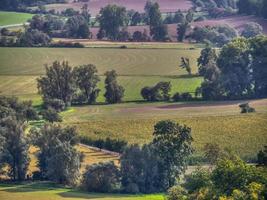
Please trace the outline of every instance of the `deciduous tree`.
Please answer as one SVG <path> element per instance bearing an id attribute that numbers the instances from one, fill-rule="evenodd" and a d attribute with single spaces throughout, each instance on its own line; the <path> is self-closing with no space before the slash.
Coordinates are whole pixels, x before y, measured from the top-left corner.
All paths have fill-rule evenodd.
<path id="1" fill-rule="evenodd" d="M 113 71 L 108 71 L 105 73 L 106 77 L 105 82 L 105 87 L 106 91 L 104 95 L 107 103 L 116 103 L 121 102 L 124 95 L 124 88 L 120 85 L 117 82 L 117 74 L 115 70 L 111 70 Z"/>
<path id="2" fill-rule="evenodd" d="M 0 121 L 0 136 L 2 139 L 3 146 L 2 149 L 2 153 L 0 163 L 4 163 L 5 164 L 9 167 L 8 174 L 11 179 L 15 181 L 21 181 L 25 179 L 29 164 L 29 157 L 28 153 L 29 147 L 29 143 L 27 138 L 25 134 L 25 127 L 21 121 L 18 121 L 10 117 Z"/>
<path id="3" fill-rule="evenodd" d="M 90 104 L 95 103 L 96 99 L 97 98 L 100 91 L 97 87 L 97 85 L 100 80 L 99 76 L 97 74 L 97 70 L 95 66 L 90 64 L 88 65 L 84 65 L 77 67 L 74 68 L 74 76 L 76 83 L 78 86 L 81 92 L 81 96 L 85 96 L 86 102 L 86 103 Z"/>
<path id="4" fill-rule="evenodd" d="M 175 122 L 170 120 L 164 120 L 166 121 L 161 121 L 157 123 L 154 127 L 153 140 L 153 145 L 155 146 L 156 152 L 163 161 L 163 166 L 165 167 L 167 175 L 167 181 L 168 187 L 173 186 L 177 178 L 180 174 L 184 172 L 187 166 L 187 162 L 186 161 L 189 155 L 191 155 L 193 151 L 192 144 L 193 139 L 191 135 L 191 128 L 186 126 L 182 126 Z"/>
<path id="5" fill-rule="evenodd" d="M 65 62 L 60 63 L 59 61 L 54 61 L 51 67 L 47 65 L 45 67 L 46 72 L 45 76 L 40 77 L 37 79 L 38 89 L 41 94 L 42 94 L 44 100 L 45 99 L 59 99 L 63 101 L 67 106 L 71 104 L 71 102 L 75 89 L 75 81 L 72 69 L 69 65 L 68 62 L 63 61 Z"/>

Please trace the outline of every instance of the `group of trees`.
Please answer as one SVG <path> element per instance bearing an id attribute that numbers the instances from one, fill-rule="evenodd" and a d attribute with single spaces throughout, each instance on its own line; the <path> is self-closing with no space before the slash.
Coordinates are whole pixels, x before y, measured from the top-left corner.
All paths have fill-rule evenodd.
<path id="1" fill-rule="evenodd" d="M 141 22 L 141 21 L 150 26 L 150 35 L 154 40 L 159 41 L 163 41 L 167 40 L 167 29 L 163 22 L 159 8 L 158 3 L 153 3 L 148 1 L 144 7 L 145 13 L 143 14 L 133 11 L 129 11 L 127 12 L 125 7 L 114 5 L 108 5 L 100 10 L 100 14 L 97 17 L 97 21 L 99 21 L 100 28 L 97 36 L 99 39 L 106 38 L 113 40 L 130 40 L 130 35 L 127 31 L 126 28 L 130 22 L 130 25 L 136 25 Z M 136 39 L 138 38 L 142 38 L 139 31 L 133 34 L 133 40 L 141 41 L 143 39 Z M 148 37 L 143 37 L 145 39 Z"/>
<path id="2" fill-rule="evenodd" d="M 259 36 L 251 39 L 239 38 L 235 39 L 223 47 L 218 56 L 218 58 L 215 50 L 208 47 L 202 50 L 200 58 L 198 59 L 199 73 L 200 75 L 204 76 L 204 81 L 201 86 L 202 97 L 205 99 L 222 99 L 227 98 L 232 99 L 254 97 L 265 97 L 267 94 L 266 66 L 267 44 L 267 38 L 264 36 Z"/>
<path id="3" fill-rule="evenodd" d="M 9 109 L 14 112 L 7 115 L 3 115 L 0 120 L 0 171 L 15 181 L 21 181 L 26 179 L 43 180 L 49 180 L 59 184 L 74 185 L 79 180 L 81 163 L 83 156 L 75 147 L 79 143 L 79 138 L 76 131 L 73 127 L 64 127 L 54 124 L 45 124 L 39 128 L 35 127 L 31 128 L 27 135 L 25 129 L 27 124 L 23 122 L 28 119 L 29 115 L 21 115 L 22 111 L 29 110 L 27 106 L 21 108 L 22 104 L 13 99 L 5 98 L 1 98 L 1 113 Z M 140 147 L 137 145 L 126 147 L 121 156 L 120 167 L 111 162 L 98 164 L 87 166 L 85 171 L 82 176 L 81 187 L 88 191 L 97 192 L 107 192 L 122 191 L 130 193 L 137 193 L 141 192 L 146 193 L 165 191 L 176 183 L 177 179 L 186 169 L 188 156 L 193 153 L 191 130 L 189 127 L 180 125 L 173 121 L 167 120 L 158 122 L 154 127 L 153 140 L 150 144 Z M 31 178 L 28 169 L 30 160 L 29 153 L 29 149 L 30 145 L 37 147 L 37 162 L 38 170 L 33 172 Z"/>
<path id="4" fill-rule="evenodd" d="M 100 80 L 99 76 L 97 74 L 97 68 L 93 65 L 84 65 L 73 68 L 69 66 L 68 62 L 61 62 L 56 61 L 50 66 L 46 66 L 46 75 L 41 77 L 37 79 L 39 92 L 41 93 L 45 104 L 59 111 L 72 104 L 90 104 L 95 103 L 97 98 L 100 91 L 97 87 L 97 85 Z M 105 73 L 106 76 L 105 81 L 105 85 L 106 91 L 104 95 L 107 103 L 116 103 L 121 101 L 123 97 L 124 93 L 124 88 L 117 83 L 117 73 L 113 70 Z"/>
<path id="5" fill-rule="evenodd" d="M 221 17 L 229 16 L 234 14 L 237 7 L 237 1 L 235 0 L 193 0 L 195 7 L 197 7 L 197 9 L 201 8 L 203 10 L 208 12 L 209 16 L 210 17 L 214 18 Z"/>
<path id="6" fill-rule="evenodd" d="M 182 126 L 173 121 L 167 120 L 158 122 L 154 127 L 153 140 L 150 144 L 140 147 L 137 145 L 130 145 L 123 153 L 120 160 L 120 168 L 111 163 L 102 163 L 88 167 L 84 177 L 83 185 L 88 191 L 99 192 L 112 192 L 120 190 L 127 193 L 152 193 L 164 191 L 175 184 L 179 175 L 184 172 L 187 165 L 186 161 L 188 157 L 192 152 L 191 142 L 192 143 L 191 129 L 186 126 Z M 167 145 L 169 149 L 165 149 Z"/>
<path id="7" fill-rule="evenodd" d="M 237 4 L 238 10 L 240 14 L 255 15 L 265 18 L 267 18 L 267 11 L 266 13 L 267 7 L 267 0 L 239 0 Z"/>
<path id="8" fill-rule="evenodd" d="M 146 87 L 142 88 L 141 93 L 142 96 L 145 100 L 150 101 L 168 101 L 170 99 L 170 95 L 169 93 L 171 89 L 171 83 L 169 82 L 159 82 L 154 86 L 150 87 Z"/>
<path id="9" fill-rule="evenodd" d="M 217 200 L 217 199 L 224 200 L 239 200 L 244 199 L 248 200 L 253 199 L 258 200 L 267 198 L 266 183 L 267 179 L 264 173 L 264 169 L 258 168 L 254 166 L 250 166 L 236 156 L 229 157 L 223 157 L 218 160 L 212 170 L 208 169 L 199 168 L 195 170 L 192 174 L 185 176 L 185 184 L 175 186 L 169 189 L 167 199 L 170 200 L 182 199 L 185 200 L 202 199 Z"/>
<path id="10" fill-rule="evenodd" d="M 89 29 L 90 17 L 89 11 L 86 5 L 81 8 L 81 12 L 78 12 L 70 16 L 65 20 L 61 17 L 54 15 L 49 14 L 45 15 L 34 15 L 30 21 L 29 19 L 29 26 L 25 26 L 25 32 L 16 32 L 7 34 L 7 32 L 3 34 L 3 31 L 1 31 L 1 43 L 0 41 L 1 46 L 14 46 L 33 47 L 48 46 L 52 46 L 55 44 L 51 42 L 53 37 L 58 37 L 81 38 L 90 38 L 91 34 Z"/>
<path id="11" fill-rule="evenodd" d="M 3 10 L 11 10 L 15 11 L 19 10 L 28 6 L 37 6 L 46 4 L 57 3 L 64 3 L 68 1 L 64 0 L 44 0 L 40 1 L 32 0 L 2 0 L 0 5 L 0 9 Z"/>
<path id="12" fill-rule="evenodd" d="M 155 101 L 170 101 L 171 99 L 176 102 L 181 101 L 189 101 L 193 99 L 192 95 L 188 92 L 182 93 L 181 94 L 177 92 L 171 97 L 170 93 L 171 89 L 171 83 L 169 82 L 160 82 L 153 86 L 149 87 L 147 86 L 141 89 L 141 96 L 142 96 L 144 100 L 152 102 Z"/>
<path id="13" fill-rule="evenodd" d="M 179 42 L 183 42 L 184 38 L 185 39 L 187 32 L 190 27 L 190 23 L 193 22 L 194 17 L 194 13 L 193 10 L 189 10 L 184 18 L 184 16 L 182 17 L 181 15 L 181 20 L 177 25 L 177 39 Z"/>
<path id="14" fill-rule="evenodd" d="M 233 28 L 227 25 L 219 25 L 221 26 L 209 27 L 211 26 L 201 27 L 195 27 L 192 32 L 188 37 L 193 40 L 200 43 L 206 43 L 211 44 L 216 46 L 221 47 L 225 44 L 226 44 L 234 38 L 238 36 L 238 35 L 237 31 Z"/>
<path id="15" fill-rule="evenodd" d="M 17 98 L 11 97 L 10 98 L 1 96 L 0 99 L 0 173 L 3 172 L 2 168 L 7 167 L 6 174 L 13 180 L 22 180 L 25 178 L 27 170 L 29 163 L 29 158 L 28 154 L 29 146 L 28 139 L 25 133 L 25 122 L 31 120 L 38 119 L 38 114 L 32 106 L 31 102 L 26 101 L 24 102 L 18 102 Z"/>
<path id="16" fill-rule="evenodd" d="M 193 0 L 193 1 L 195 4 L 197 6 L 208 9 L 215 8 L 226 8 L 230 9 L 229 8 L 233 9 L 236 8 L 236 0 Z"/>
<path id="17" fill-rule="evenodd" d="M 46 124 L 40 129 L 32 129 L 29 137 L 31 138 L 30 143 L 35 146 L 39 149 L 37 156 L 38 160 L 38 166 L 39 170 L 33 173 L 33 179 L 50 180 L 62 184 L 74 184 L 78 180 L 80 167 L 81 155 L 74 146 L 79 142 L 78 138 L 77 133 L 74 128 L 70 127 L 63 128 L 59 125 Z"/>

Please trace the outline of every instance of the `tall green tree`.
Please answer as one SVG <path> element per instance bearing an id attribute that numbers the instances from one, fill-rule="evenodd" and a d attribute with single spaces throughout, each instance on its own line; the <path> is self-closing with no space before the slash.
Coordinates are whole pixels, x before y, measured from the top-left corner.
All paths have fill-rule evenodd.
<path id="1" fill-rule="evenodd" d="M 88 65 L 84 65 L 77 67 L 75 67 L 73 72 L 74 74 L 75 80 L 81 92 L 81 95 L 85 97 L 86 101 L 87 104 L 95 103 L 97 97 L 100 91 L 101 90 L 97 89 L 97 85 L 100 80 L 99 76 L 97 74 L 97 70 L 95 66 L 90 64 Z"/>
<path id="2" fill-rule="evenodd" d="M 177 39 L 179 42 L 183 42 L 184 38 L 185 40 L 186 33 L 189 27 L 189 23 L 185 21 L 185 22 L 178 23 L 177 28 Z"/>
<path id="3" fill-rule="evenodd" d="M 253 59 L 252 64 L 253 77 L 253 81 L 255 96 L 258 97 L 266 97 L 267 95 L 267 37 L 261 36 L 257 37 L 250 40 L 251 48 L 251 54 Z"/>
<path id="4" fill-rule="evenodd" d="M 207 47 L 201 50 L 201 54 L 199 58 L 197 59 L 198 69 L 199 75 L 204 76 L 206 73 L 206 68 L 208 64 L 209 63 L 211 62 L 216 63 L 217 61 L 217 57 L 216 50 L 212 48 L 209 46 L 207 46 Z"/>
<path id="5" fill-rule="evenodd" d="M 19 102 L 17 97 L 11 97 L 1 96 L 0 99 L 0 119 L 3 119 L 10 116 L 15 118 L 18 120 L 23 121 L 34 120 L 38 119 L 38 115 L 35 109 L 33 108 L 32 103 L 31 101 L 27 101 Z"/>
<path id="6" fill-rule="evenodd" d="M 83 173 L 82 186 L 89 192 L 113 192 L 117 190 L 115 189 L 118 189 L 120 177 L 120 173 L 118 168 L 117 167 L 114 163 L 115 162 L 107 162 L 103 163 L 101 162 L 98 164 L 94 164 L 86 167 L 86 170 L 84 174 Z"/>
<path id="7" fill-rule="evenodd" d="M 163 165 L 166 171 L 167 177 L 167 188 L 168 188 L 174 185 L 176 181 L 176 179 L 180 174 L 184 172 L 187 166 L 187 160 L 188 156 L 192 154 L 193 151 L 192 144 L 193 139 L 191 135 L 191 128 L 186 126 L 182 126 L 175 122 L 170 120 L 164 120 L 166 121 L 161 121 L 157 123 L 154 127 L 153 140 L 152 144 L 155 146 L 156 152 L 163 161 Z"/>
<path id="8" fill-rule="evenodd" d="M 167 35 L 168 33 L 166 25 L 163 24 L 163 22 L 160 10 L 159 9 L 159 4 L 156 2 L 154 3 L 150 1 L 148 1 L 145 6 L 145 11 L 146 21 L 150 28 L 150 34 L 154 40 L 159 41 L 164 41 L 167 39 Z"/>
<path id="9" fill-rule="evenodd" d="M 221 99 L 223 96 L 225 91 L 223 86 L 222 85 L 221 72 L 218 67 L 216 63 L 213 61 L 211 61 L 205 65 L 204 80 L 201 85 L 200 89 L 202 96 L 203 99 L 208 100 Z"/>
<path id="10" fill-rule="evenodd" d="M 145 6 L 145 10 L 147 18 L 147 24 L 153 27 L 154 26 L 158 26 L 158 25 L 162 24 L 162 18 L 161 13 L 159 9 L 159 5 L 156 1 L 155 3 L 148 1 Z"/>
<path id="11" fill-rule="evenodd" d="M 73 148 L 78 142 L 78 138 L 77 133 L 73 127 L 67 127 L 63 128 L 58 125 L 45 124 L 41 129 L 32 129 L 30 134 L 32 139 L 31 143 L 35 146 L 37 146 L 40 150 L 37 156 L 38 158 L 38 166 L 40 170 L 42 177 L 48 179 L 56 180 L 59 182 L 71 182 L 75 181 L 76 173 L 77 167 L 79 166 L 72 162 L 77 161 L 77 152 Z M 64 160 L 60 160 L 58 168 L 61 170 L 61 174 L 57 177 L 57 169 L 53 169 L 53 166 L 56 165 L 57 156 L 60 157 L 61 155 Z M 73 176 L 67 176 L 70 172 L 74 173 Z M 63 153 L 66 151 L 66 154 Z"/>
<path id="12" fill-rule="evenodd" d="M 104 74 L 106 75 L 105 83 L 105 87 L 106 91 L 104 95 L 107 103 L 116 103 L 121 102 L 124 95 L 124 88 L 120 85 L 117 82 L 117 74 L 115 70 L 110 70 L 112 71 L 108 71 Z"/>
<path id="13" fill-rule="evenodd" d="M 153 40 L 158 41 L 165 41 L 168 39 L 168 35 L 167 26 L 165 24 L 161 24 L 156 26 L 151 26 L 150 31 L 151 37 L 152 35 Z"/>
<path id="14" fill-rule="evenodd" d="M 237 38 L 223 47 L 220 53 L 217 61 L 219 70 L 221 71 L 221 76 L 222 84 L 224 88 L 226 96 L 230 98 L 240 98 L 251 94 L 252 85 L 251 82 L 251 60 L 249 54 L 249 44 L 247 40 L 243 38 Z"/>
<path id="15" fill-rule="evenodd" d="M 75 16 L 70 17 L 67 21 L 65 25 L 66 34 L 70 37 L 77 38 L 89 38 L 90 34 L 89 27 L 88 23 L 90 22 L 82 15 L 73 15 Z"/>
<path id="16" fill-rule="evenodd" d="M 56 145 L 51 148 L 51 155 L 47 160 L 47 170 L 46 177 L 50 180 L 54 181 L 61 184 L 67 184 L 71 185 L 75 184 L 79 177 L 80 161 L 80 153 L 76 150 L 78 149 L 74 148 L 72 144 L 68 142 L 62 142 L 57 138 L 54 144 Z"/>
<path id="17" fill-rule="evenodd" d="M 8 176 L 13 180 L 17 181 L 21 181 L 25 179 L 29 164 L 29 157 L 28 153 L 29 147 L 29 143 L 27 138 L 25 134 L 25 127 L 21 121 L 18 121 L 10 117 L 5 119 L 0 122 L 0 136 L 2 139 L 3 146 L 2 147 L 2 154 L 0 162 L 0 166 L 2 162 L 2 164 L 6 164 L 9 168 L 8 172 Z"/>
<path id="18" fill-rule="evenodd" d="M 46 71 L 45 76 L 39 77 L 37 80 L 38 87 L 39 93 L 41 93 L 43 97 L 43 99 L 59 99 L 63 101 L 66 105 L 70 105 L 75 89 L 74 75 L 73 74 L 72 69 L 69 65 L 68 62 L 63 61 L 65 62 L 60 63 L 59 61 L 55 61 L 51 66 L 46 65 L 45 68 Z"/>
<path id="19" fill-rule="evenodd" d="M 159 157 L 155 152 L 153 145 L 149 144 L 142 147 L 137 146 L 139 145 L 132 145 L 125 150 L 121 157 L 121 174 L 122 178 L 121 180 L 122 186 L 124 191 L 128 193 L 150 193 L 161 192 L 166 190 L 165 185 L 165 172 L 163 167 L 163 163 Z"/>
<path id="20" fill-rule="evenodd" d="M 100 24 L 100 32 L 104 32 L 106 37 L 107 37 L 112 40 L 117 40 L 120 29 L 121 26 L 122 28 L 125 24 L 126 26 L 127 17 L 126 8 L 115 5 L 108 5 L 103 8 L 101 8 L 99 18 L 98 16 L 98 20 Z"/>

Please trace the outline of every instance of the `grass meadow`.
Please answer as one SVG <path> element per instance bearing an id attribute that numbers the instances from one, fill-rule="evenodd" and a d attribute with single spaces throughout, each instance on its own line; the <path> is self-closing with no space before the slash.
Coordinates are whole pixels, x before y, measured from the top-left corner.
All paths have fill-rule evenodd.
<path id="1" fill-rule="evenodd" d="M 44 64 L 51 64 L 54 60 L 64 61 L 62 60 L 69 61 L 70 65 L 74 66 L 86 64 L 94 64 L 102 75 L 108 70 L 115 69 L 119 75 L 140 75 L 144 76 L 161 75 L 159 76 L 168 75 L 184 75 L 186 74 L 185 70 L 180 70 L 179 67 L 181 57 L 189 57 L 192 65 L 192 73 L 196 73 L 197 71 L 196 61 L 200 54 L 200 49 L 187 50 L 167 49 L 133 49 L 99 48 L 0 48 L 0 75 L 39 75 L 44 73 Z"/>
<path id="2" fill-rule="evenodd" d="M 13 184 L 0 184 L 0 199 L 3 200 L 37 200 L 35 199 L 42 200 L 81 200 L 85 199 L 96 200 L 119 200 L 117 199 L 124 200 L 164 200 L 164 196 L 160 194 L 142 195 L 137 195 L 115 194 L 107 194 L 87 193 L 77 190 L 69 188 L 61 187 L 51 183 L 40 183 L 35 183 Z"/>
<path id="3" fill-rule="evenodd" d="M 27 22 L 27 20 L 31 19 L 33 15 L 28 13 L 11 12 L 0 11 L 0 26 L 10 25 L 17 24 L 22 24 L 26 22 Z"/>

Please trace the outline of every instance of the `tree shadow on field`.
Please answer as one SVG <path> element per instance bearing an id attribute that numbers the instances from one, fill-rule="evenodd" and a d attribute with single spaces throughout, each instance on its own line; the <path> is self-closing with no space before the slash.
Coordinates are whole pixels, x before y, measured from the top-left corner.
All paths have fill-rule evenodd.
<path id="1" fill-rule="evenodd" d="M 13 193 L 18 193 L 33 192 L 44 191 L 48 191 L 62 188 L 60 186 L 54 183 L 48 182 L 39 182 L 33 183 L 35 182 L 31 182 L 29 183 L 20 183 L 4 184 L 1 186 L 8 187 L 2 191 Z"/>
<path id="2" fill-rule="evenodd" d="M 99 199 L 97 198 L 106 199 L 110 199 L 108 198 L 117 199 L 121 199 L 123 197 L 132 197 L 135 195 L 118 194 L 100 193 L 89 193 L 78 191 L 67 191 L 69 192 L 64 192 L 57 194 L 60 196 L 64 198 L 72 198 L 89 199 Z"/>

